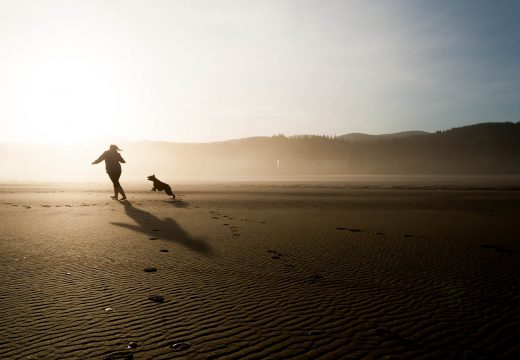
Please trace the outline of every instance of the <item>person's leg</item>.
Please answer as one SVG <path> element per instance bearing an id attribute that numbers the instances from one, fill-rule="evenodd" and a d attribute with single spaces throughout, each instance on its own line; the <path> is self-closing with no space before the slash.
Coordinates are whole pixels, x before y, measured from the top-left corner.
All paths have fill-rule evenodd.
<path id="1" fill-rule="evenodd" d="M 108 174 L 113 184 L 114 192 L 114 196 L 111 196 L 112 198 L 117 200 L 120 186 L 119 182 L 120 172 L 119 174 L 112 172 L 108 172 Z M 126 198 L 124 195 L 122 196 Z"/>
<path id="2" fill-rule="evenodd" d="M 119 185 L 119 192 L 122 196 L 121 200 L 125 200 L 126 198 L 125 192 L 124 191 L 121 185 Z"/>
<path id="3" fill-rule="evenodd" d="M 122 196 L 121 200 L 125 200 L 126 198 L 125 192 L 119 182 L 119 179 L 121 175 L 121 172 L 118 172 L 113 174 L 114 176 L 114 185 L 115 197 L 117 200 L 117 196 L 119 192 Z"/>

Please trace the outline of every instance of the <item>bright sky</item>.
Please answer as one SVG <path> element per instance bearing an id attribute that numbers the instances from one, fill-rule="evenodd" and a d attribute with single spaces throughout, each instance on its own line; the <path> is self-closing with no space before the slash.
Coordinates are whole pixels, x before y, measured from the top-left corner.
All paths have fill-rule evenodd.
<path id="1" fill-rule="evenodd" d="M 35 142 L 70 143 L 120 138 L 196 142 L 285 133 L 339 135 L 351 132 L 386 133 L 408 130 L 431 131 L 486 121 L 519 121 L 520 115 L 520 1 L 441 0 L 343 1 L 270 0 L 250 1 L 195 0 L 187 1 L 76 0 L 48 1 L 2 0 L 0 4 L 0 142 Z"/>

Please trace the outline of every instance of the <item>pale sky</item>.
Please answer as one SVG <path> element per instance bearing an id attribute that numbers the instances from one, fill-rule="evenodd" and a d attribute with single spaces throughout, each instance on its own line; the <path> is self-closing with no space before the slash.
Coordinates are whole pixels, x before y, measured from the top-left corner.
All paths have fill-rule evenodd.
<path id="1" fill-rule="evenodd" d="M 34 142 L 69 143 L 119 139 L 201 142 L 283 133 L 287 135 L 306 134 L 339 135 L 354 132 L 377 134 L 409 130 L 432 131 L 487 121 L 520 121 L 520 1 L 438 0 L 334 1 L 320 0 L 150 1 L 109 0 L 89 1 L 51 1 L 0 0 L 0 142 Z"/>

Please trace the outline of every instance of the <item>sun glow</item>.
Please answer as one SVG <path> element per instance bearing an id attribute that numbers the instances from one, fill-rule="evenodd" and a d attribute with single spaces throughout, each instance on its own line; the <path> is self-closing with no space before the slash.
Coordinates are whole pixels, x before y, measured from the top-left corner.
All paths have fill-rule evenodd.
<path id="1" fill-rule="evenodd" d="M 23 137 L 26 141 L 64 144 L 88 141 L 114 133 L 117 123 L 113 121 L 114 111 L 114 97 L 109 86 L 95 70 L 87 64 L 64 62 L 45 63 L 32 70 L 26 78 L 27 84 L 23 99 L 24 103 L 22 109 L 21 119 L 25 126 Z"/>
<path id="2" fill-rule="evenodd" d="M 142 137 L 142 117 L 150 112 L 142 95 L 143 83 L 138 75 L 133 62 L 134 57 L 127 55 L 134 49 L 128 37 L 119 34 L 117 23 L 88 4 L 64 4 L 57 6 L 35 6 L 29 8 L 22 19 L 17 22 L 13 36 L 6 37 L 0 48 L 2 63 L 0 67 L 0 97 L 4 102 L 0 114 L 3 141 L 13 142 L 54 144 L 58 145 L 96 142 L 120 138 L 134 139 Z"/>

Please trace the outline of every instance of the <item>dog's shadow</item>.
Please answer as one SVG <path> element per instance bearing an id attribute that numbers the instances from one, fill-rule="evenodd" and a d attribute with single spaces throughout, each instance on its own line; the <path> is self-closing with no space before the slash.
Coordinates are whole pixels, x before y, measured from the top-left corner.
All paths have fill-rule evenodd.
<path id="1" fill-rule="evenodd" d="M 168 203 L 175 207 L 180 208 L 187 208 L 189 205 L 189 203 L 184 201 L 181 199 L 174 199 L 172 200 L 164 200 L 164 202 Z"/>
<path id="2" fill-rule="evenodd" d="M 120 203 L 124 206 L 125 212 L 137 224 L 131 224 L 116 222 L 111 222 L 111 224 L 132 230 L 136 232 L 142 233 L 148 236 L 156 236 L 163 240 L 173 241 L 194 251 L 199 252 L 205 255 L 212 255 L 213 252 L 211 248 L 203 239 L 190 236 L 173 218 L 167 218 L 161 219 L 150 213 L 141 209 L 134 207 L 130 201 L 121 201 Z"/>

